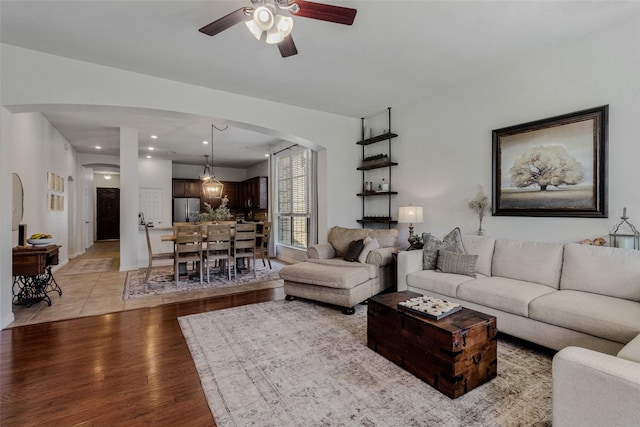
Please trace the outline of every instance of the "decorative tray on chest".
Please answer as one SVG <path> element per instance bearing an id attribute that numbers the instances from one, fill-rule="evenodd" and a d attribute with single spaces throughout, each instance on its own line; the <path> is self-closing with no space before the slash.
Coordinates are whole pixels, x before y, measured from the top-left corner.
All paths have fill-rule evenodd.
<path id="1" fill-rule="evenodd" d="M 461 310 L 462 308 L 458 303 L 450 302 L 440 299 L 428 296 L 421 296 L 402 301 L 398 303 L 398 308 L 405 311 L 417 314 L 424 317 L 435 320 L 438 320 L 450 315 Z"/>

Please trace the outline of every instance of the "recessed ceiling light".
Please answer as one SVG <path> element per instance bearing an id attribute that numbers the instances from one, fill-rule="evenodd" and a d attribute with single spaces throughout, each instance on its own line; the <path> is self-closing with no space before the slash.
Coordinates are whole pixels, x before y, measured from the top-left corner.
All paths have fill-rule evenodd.
<path id="1" fill-rule="evenodd" d="M 148 148 L 149 151 L 153 151 L 154 149 L 155 148 L 151 146 L 149 147 Z"/>
<path id="2" fill-rule="evenodd" d="M 156 139 L 159 137 L 156 135 L 150 135 L 150 138 L 152 139 Z"/>
<path id="3" fill-rule="evenodd" d="M 209 143 L 207 140 L 203 140 L 202 142 L 205 146 L 206 145 Z"/>
<path id="4" fill-rule="evenodd" d="M 271 156 L 267 153 L 263 155 L 266 157 L 267 157 Z"/>
<path id="5" fill-rule="evenodd" d="M 99 149 L 98 150 L 102 149 L 102 147 L 97 145 L 96 144 L 95 149 Z"/>
<path id="6" fill-rule="evenodd" d="M 153 157 L 151 155 L 147 155 L 146 157 L 147 159 L 151 159 Z"/>

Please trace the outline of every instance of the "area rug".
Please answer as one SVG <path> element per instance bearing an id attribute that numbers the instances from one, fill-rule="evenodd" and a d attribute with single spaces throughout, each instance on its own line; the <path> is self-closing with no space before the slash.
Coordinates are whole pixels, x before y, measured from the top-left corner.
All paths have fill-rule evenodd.
<path id="1" fill-rule="evenodd" d="M 174 270 L 172 266 L 165 266 L 153 267 L 149 283 L 145 285 L 146 268 L 128 272 L 125 281 L 123 292 L 123 300 L 150 296 L 163 295 L 174 293 L 195 291 L 209 289 L 216 289 L 240 286 L 280 279 L 278 270 L 287 265 L 271 259 L 272 270 L 263 266 L 259 259 L 256 264 L 256 278 L 251 272 L 243 271 L 234 278 L 232 270 L 231 280 L 227 279 L 226 271 L 222 273 L 212 267 L 210 277 L 210 284 L 206 280 L 206 271 L 202 285 L 197 277 L 191 277 L 181 276 L 181 282 L 177 285 L 174 279 Z"/>
<path id="2" fill-rule="evenodd" d="M 218 427 L 237 426 L 450 426 L 551 426 L 551 355 L 501 338 L 498 343 L 498 374 L 496 378 L 457 399 L 452 400 L 370 349 L 366 345 L 366 307 L 358 305 L 355 316 L 346 316 L 334 308 L 305 301 L 276 301 L 181 317 L 179 322 L 198 371 L 203 389 Z"/>
<path id="3" fill-rule="evenodd" d="M 83 259 L 76 262 L 70 262 L 68 268 L 61 269 L 58 274 L 63 275 L 72 275 L 81 274 L 98 273 L 109 272 L 111 269 L 115 258 L 92 258 L 90 259 Z"/>

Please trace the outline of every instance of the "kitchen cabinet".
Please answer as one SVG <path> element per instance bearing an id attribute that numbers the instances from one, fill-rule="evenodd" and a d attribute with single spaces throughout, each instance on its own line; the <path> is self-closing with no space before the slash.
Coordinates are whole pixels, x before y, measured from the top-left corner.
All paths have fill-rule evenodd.
<path id="1" fill-rule="evenodd" d="M 268 209 L 268 178 L 265 176 L 258 176 L 242 182 L 240 188 L 242 205 L 241 207 L 245 209 Z"/>
<path id="2" fill-rule="evenodd" d="M 227 205 L 229 209 L 235 210 L 244 209 L 267 209 L 268 205 L 268 178 L 265 176 L 259 176 L 240 182 L 236 182 L 220 181 L 224 184 L 223 194 L 227 196 L 229 200 Z M 173 198 L 180 198 L 188 197 L 193 198 L 200 198 L 202 209 L 205 202 L 209 204 L 215 209 L 220 205 L 221 199 L 205 197 L 202 192 L 202 181 L 195 179 L 173 179 Z"/>
<path id="3" fill-rule="evenodd" d="M 202 193 L 202 181 L 195 179 L 173 179 L 173 197 L 201 197 Z"/>

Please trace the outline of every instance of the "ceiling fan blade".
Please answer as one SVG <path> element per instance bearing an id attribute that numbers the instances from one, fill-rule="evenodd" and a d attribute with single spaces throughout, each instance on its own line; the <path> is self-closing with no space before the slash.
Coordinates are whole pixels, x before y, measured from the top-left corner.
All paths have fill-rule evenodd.
<path id="1" fill-rule="evenodd" d="M 291 4 L 297 3 L 299 7 L 299 11 L 295 12 L 291 11 L 291 13 L 297 16 L 337 23 L 347 25 L 352 25 L 354 21 L 357 11 L 356 9 L 349 8 L 301 0 L 292 0 Z"/>
<path id="2" fill-rule="evenodd" d="M 241 22 L 246 21 L 253 9 L 248 7 L 243 7 L 203 27 L 199 29 L 199 31 L 209 36 L 213 36 Z"/>
<path id="3" fill-rule="evenodd" d="M 283 41 L 277 44 L 278 47 L 282 56 L 283 57 L 287 57 L 295 55 L 298 53 L 297 49 L 291 35 L 288 35 Z"/>

